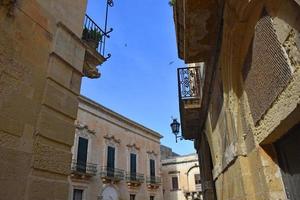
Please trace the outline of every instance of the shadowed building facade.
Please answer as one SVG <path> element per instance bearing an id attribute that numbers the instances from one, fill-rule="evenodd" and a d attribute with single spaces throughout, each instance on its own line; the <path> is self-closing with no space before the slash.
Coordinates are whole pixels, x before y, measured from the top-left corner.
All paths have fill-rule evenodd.
<path id="1" fill-rule="evenodd" d="M 39 200 L 43 199 L 54 200 L 68 200 L 69 188 L 68 177 L 70 170 L 72 154 L 71 150 L 74 140 L 74 133 L 75 129 L 74 122 L 77 116 L 78 100 L 82 76 L 93 78 L 98 78 L 100 74 L 96 68 L 106 60 L 102 47 L 103 38 L 108 35 L 95 25 L 85 13 L 87 0 L 0 0 L 0 7 L 0 136 L 0 200 Z M 96 30 L 102 37 L 95 38 L 90 34 Z"/>
<path id="2" fill-rule="evenodd" d="M 299 125 L 300 117 L 300 22 L 300 0 L 188 0 L 176 0 L 173 7 L 179 57 L 187 63 L 201 63 L 205 73 L 201 75 L 201 67 L 190 67 L 178 69 L 179 98 L 182 130 L 185 139 L 193 139 L 199 158 L 203 194 L 204 200 L 217 199 L 223 200 L 242 199 L 254 200 L 259 199 L 300 199 L 300 159 L 300 129 Z"/>
<path id="3" fill-rule="evenodd" d="M 160 139 L 163 137 L 158 133 L 143 126 L 81 95 L 79 101 L 79 106 L 74 144 L 72 148 L 73 160 L 71 165 L 72 173 L 69 179 L 70 183 L 70 200 L 158 200 L 162 200 L 161 172 L 160 151 Z"/>

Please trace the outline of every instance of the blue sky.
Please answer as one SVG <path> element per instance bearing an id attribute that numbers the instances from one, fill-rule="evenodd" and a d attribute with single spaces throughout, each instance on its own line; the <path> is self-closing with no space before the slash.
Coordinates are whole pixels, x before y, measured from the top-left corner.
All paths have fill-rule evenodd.
<path id="1" fill-rule="evenodd" d="M 184 63 L 178 59 L 172 9 L 168 4 L 168 0 L 114 0 L 115 5 L 109 11 L 109 18 L 108 25 L 115 30 L 111 33 L 111 37 L 107 42 L 107 53 L 111 53 L 112 57 L 99 68 L 102 74 L 101 78 L 92 80 L 84 77 L 81 89 L 82 94 L 119 113 L 145 126 L 158 132 L 164 136 L 161 143 L 172 148 L 174 152 L 181 154 L 188 154 L 194 152 L 193 143 L 189 141 L 181 141 L 176 144 L 175 139 L 170 129 L 171 116 L 179 118 L 177 83 L 176 67 L 184 67 Z M 87 14 L 102 27 L 104 27 L 105 5 L 105 0 L 89 0 Z"/>

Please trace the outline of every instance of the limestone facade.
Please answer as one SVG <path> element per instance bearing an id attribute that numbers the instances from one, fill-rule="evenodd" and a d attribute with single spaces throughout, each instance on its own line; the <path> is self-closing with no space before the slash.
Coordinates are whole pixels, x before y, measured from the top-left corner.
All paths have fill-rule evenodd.
<path id="1" fill-rule="evenodd" d="M 162 168 L 163 188 L 163 192 L 164 200 L 201 200 L 202 198 L 201 189 L 200 168 L 199 169 L 198 154 L 190 154 L 192 155 L 187 155 L 174 157 L 162 160 Z"/>
<path id="2" fill-rule="evenodd" d="M 75 137 L 72 149 L 72 173 L 69 178 L 70 184 L 70 200 L 76 199 L 81 200 L 107 200 L 111 199 L 116 200 L 162 200 L 160 149 L 160 140 L 162 136 L 158 133 L 147 128 L 85 97 L 80 96 L 79 101 L 79 108 L 77 117 Z M 79 161 L 82 149 L 79 144 L 81 139 L 86 141 L 86 159 L 83 165 Z"/>
<path id="3" fill-rule="evenodd" d="M 187 63 L 204 62 L 205 70 L 205 80 L 202 86 L 202 102 L 191 108 L 192 99 L 180 99 L 183 136 L 188 139 L 195 139 L 195 147 L 198 151 L 202 178 L 204 199 L 220 199 L 224 200 L 247 199 L 251 200 L 262 199 L 299 199 L 299 163 L 299 149 L 300 95 L 300 4 L 298 0 L 238 0 L 190 1 L 176 0 L 174 7 L 174 14 L 179 55 Z"/>
<path id="4" fill-rule="evenodd" d="M 88 57 L 97 61 L 98 65 L 106 60 L 81 40 L 87 0 L 65 0 L 61 1 L 39 0 L 0 0 L 0 128 L 0 200 L 39 200 L 43 199 L 56 200 L 68 200 L 69 188 L 68 178 L 72 156 L 71 149 L 74 139 L 74 122 L 77 116 L 78 96 L 80 91 L 81 79 L 83 75 L 83 66 L 88 62 L 86 58 L 87 52 L 93 53 Z"/>

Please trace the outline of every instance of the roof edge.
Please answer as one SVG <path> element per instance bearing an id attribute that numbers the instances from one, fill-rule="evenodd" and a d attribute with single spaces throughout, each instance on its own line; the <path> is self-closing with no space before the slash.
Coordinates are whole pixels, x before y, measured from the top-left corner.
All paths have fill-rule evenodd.
<path id="1" fill-rule="evenodd" d="M 79 101 L 84 102 L 96 108 L 101 110 L 110 115 L 121 120 L 126 123 L 146 132 L 149 133 L 154 136 L 159 138 L 160 139 L 164 137 L 159 133 L 138 123 L 116 112 L 108 108 L 93 100 L 85 96 L 81 95 L 78 97 Z"/>

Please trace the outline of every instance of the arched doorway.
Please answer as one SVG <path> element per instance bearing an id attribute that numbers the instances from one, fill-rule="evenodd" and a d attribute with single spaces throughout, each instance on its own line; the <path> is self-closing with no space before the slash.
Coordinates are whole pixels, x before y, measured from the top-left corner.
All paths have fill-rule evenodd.
<path id="1" fill-rule="evenodd" d="M 119 195 L 117 190 L 112 186 L 107 186 L 102 192 L 101 196 L 102 198 L 100 199 L 105 200 L 119 200 Z"/>

